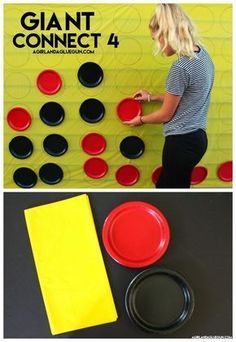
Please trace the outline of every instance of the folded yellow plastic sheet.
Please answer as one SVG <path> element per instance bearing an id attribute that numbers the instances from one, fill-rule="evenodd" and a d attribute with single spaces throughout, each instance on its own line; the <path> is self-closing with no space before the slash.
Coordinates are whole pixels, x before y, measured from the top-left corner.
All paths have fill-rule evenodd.
<path id="1" fill-rule="evenodd" d="M 86 195 L 81 195 L 72 198 L 45 205 L 40 206 L 25 210 L 25 216 L 32 249 L 41 289 L 52 334 L 57 334 L 74 330 L 106 323 L 116 321 L 117 315 L 97 236 L 88 196 Z"/>

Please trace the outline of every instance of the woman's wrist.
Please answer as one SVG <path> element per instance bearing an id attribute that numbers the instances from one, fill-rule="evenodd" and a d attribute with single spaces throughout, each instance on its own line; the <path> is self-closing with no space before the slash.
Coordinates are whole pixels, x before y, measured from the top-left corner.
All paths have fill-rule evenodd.
<path id="1" fill-rule="evenodd" d="M 163 102 L 164 100 L 164 94 L 159 94 L 157 95 L 153 95 L 151 99 L 151 101 Z"/>
<path id="2" fill-rule="evenodd" d="M 144 119 L 143 121 L 143 116 L 140 115 L 140 118 L 139 116 L 141 124 L 145 124 Z"/>

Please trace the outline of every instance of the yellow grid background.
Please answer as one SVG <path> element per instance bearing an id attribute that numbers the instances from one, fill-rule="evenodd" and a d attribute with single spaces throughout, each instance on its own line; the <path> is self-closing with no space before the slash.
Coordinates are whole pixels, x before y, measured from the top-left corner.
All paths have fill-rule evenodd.
<path id="1" fill-rule="evenodd" d="M 122 188 L 115 179 L 116 170 L 125 163 L 138 167 L 141 179 L 131 188 L 153 188 L 151 176 L 155 168 L 161 165 L 161 153 L 163 144 L 162 125 L 147 125 L 136 128 L 127 127 L 118 120 L 116 113 L 117 102 L 142 88 L 154 93 L 164 92 L 167 74 L 174 57 L 153 56 L 154 44 L 150 37 L 148 27 L 149 20 L 155 8 L 155 4 L 6 4 L 4 14 L 4 81 L 4 110 L 5 114 L 4 125 L 4 185 L 7 189 L 16 187 L 12 177 L 15 170 L 19 167 L 30 167 L 38 174 L 39 168 L 49 161 L 61 166 L 64 172 L 63 181 L 53 186 L 45 184 L 39 178 L 35 188 Z M 232 159 L 232 4 L 183 4 L 182 6 L 195 22 L 202 42 L 209 52 L 215 64 L 216 73 L 208 119 L 208 135 L 209 141 L 208 150 L 200 164 L 208 169 L 207 180 L 193 187 L 230 187 L 233 183 L 220 181 L 217 176 L 217 170 L 220 164 Z M 62 24 L 65 12 L 72 14 L 81 11 L 95 11 L 96 15 L 92 19 L 90 32 L 101 32 L 102 36 L 95 54 L 58 55 L 35 55 L 30 48 L 17 49 L 13 46 L 12 38 L 17 32 L 30 33 L 47 33 L 39 30 L 27 31 L 20 26 L 20 18 L 25 11 L 44 12 L 48 18 L 54 11 Z M 84 162 L 91 157 L 83 151 L 80 144 L 83 137 L 89 132 L 99 132 L 107 139 L 107 149 L 99 156 L 107 162 L 109 170 L 105 177 L 97 180 L 91 179 L 84 174 L 83 167 Z M 77 78 L 78 67 L 87 61 L 94 61 L 102 67 L 104 72 L 104 81 L 97 88 L 87 88 L 81 85 Z M 59 71 L 64 84 L 58 94 L 50 96 L 41 93 L 35 85 L 37 76 L 41 71 L 49 68 Z M 95 124 L 90 124 L 83 121 L 79 114 L 80 104 L 89 97 L 97 98 L 105 105 L 106 111 L 103 120 Z M 65 108 L 65 119 L 61 125 L 54 127 L 47 126 L 40 120 L 39 111 L 42 105 L 51 100 L 59 103 Z M 16 132 L 9 127 L 6 121 L 7 111 L 16 106 L 22 106 L 32 114 L 32 124 L 26 131 Z M 145 153 L 138 159 L 130 160 L 121 155 L 119 148 L 120 142 L 128 135 L 138 135 L 145 143 Z M 46 136 L 54 133 L 61 134 L 68 140 L 69 148 L 65 155 L 58 157 L 49 156 L 43 149 L 43 141 Z M 29 137 L 34 146 L 34 153 L 25 160 L 16 159 L 9 152 L 8 145 L 12 138 L 18 135 Z M 113 32 L 119 36 L 120 46 L 116 49 L 107 44 L 108 36 Z M 143 106 L 144 113 L 148 113 L 157 108 L 157 104 L 148 103 Z M 58 33 L 55 29 L 47 32 Z"/>

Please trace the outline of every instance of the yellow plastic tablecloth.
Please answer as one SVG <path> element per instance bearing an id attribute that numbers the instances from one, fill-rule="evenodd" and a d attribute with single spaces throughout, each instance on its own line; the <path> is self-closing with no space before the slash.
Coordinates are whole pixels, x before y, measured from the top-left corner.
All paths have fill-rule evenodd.
<path id="1" fill-rule="evenodd" d="M 42 293 L 47 313 L 52 334 L 57 334 L 96 325 L 116 321 L 117 315 L 107 275 L 97 237 L 90 205 L 89 200 L 87 195 L 81 195 L 73 198 L 25 210 L 25 216 L 34 258 Z"/>

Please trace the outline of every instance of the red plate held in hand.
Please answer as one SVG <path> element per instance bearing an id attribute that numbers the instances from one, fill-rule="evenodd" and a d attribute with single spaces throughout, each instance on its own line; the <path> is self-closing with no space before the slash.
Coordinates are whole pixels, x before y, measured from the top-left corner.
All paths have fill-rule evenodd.
<path id="1" fill-rule="evenodd" d="M 84 151 L 85 152 L 91 155 L 98 155 L 102 153 L 106 148 L 106 142 L 105 138 L 101 135 L 97 133 L 88 133 L 82 140 L 81 145 Z"/>
<path id="2" fill-rule="evenodd" d="M 49 69 L 43 71 L 38 75 L 37 80 L 37 85 L 40 91 L 45 94 L 50 95 L 56 94 L 60 89 L 62 85 L 62 81 L 61 77 L 56 71 Z"/>
<path id="3" fill-rule="evenodd" d="M 166 251 L 170 240 L 170 232 L 168 223 L 162 212 L 155 207 L 145 202 L 133 201 L 135 202 L 127 202 L 119 206 L 112 210 L 104 222 L 102 236 L 105 247 L 110 256 L 119 263 L 127 267 L 136 268 L 145 267 L 152 264 L 162 257 Z"/>
<path id="4" fill-rule="evenodd" d="M 117 114 L 121 121 L 129 121 L 136 117 L 136 116 L 141 115 L 142 111 L 141 103 L 138 101 L 132 98 L 125 98 L 118 104 L 117 109 Z"/>
<path id="5" fill-rule="evenodd" d="M 30 113 L 25 109 L 21 107 L 14 107 L 16 108 L 12 108 L 8 113 L 7 118 L 8 125 L 13 129 L 17 131 L 23 131 L 27 129 L 31 124 L 31 120 L 32 121 Z"/>

